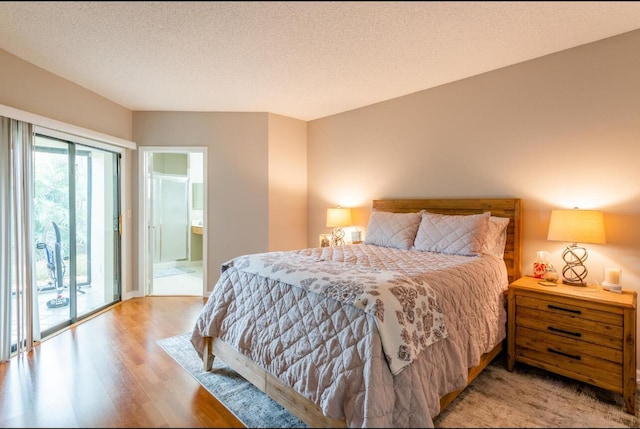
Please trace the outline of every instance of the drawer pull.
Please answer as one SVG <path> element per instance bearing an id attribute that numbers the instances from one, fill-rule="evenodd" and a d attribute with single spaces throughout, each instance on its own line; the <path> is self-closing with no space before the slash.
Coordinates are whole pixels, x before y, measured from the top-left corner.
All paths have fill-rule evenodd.
<path id="1" fill-rule="evenodd" d="M 559 310 L 576 314 L 581 314 L 581 310 L 568 309 L 549 304 L 548 307 L 549 309 L 558 310 Z"/>
<path id="2" fill-rule="evenodd" d="M 581 333 L 577 332 L 573 332 L 567 331 L 561 329 L 555 328 L 551 326 L 548 326 L 547 329 L 551 331 L 562 333 L 569 335 L 571 335 L 577 337 L 581 337 Z"/>
<path id="3" fill-rule="evenodd" d="M 551 348 L 547 348 L 547 350 L 548 352 L 557 354 L 561 355 L 577 360 L 581 360 L 581 356 L 577 355 L 573 355 L 555 350 Z"/>

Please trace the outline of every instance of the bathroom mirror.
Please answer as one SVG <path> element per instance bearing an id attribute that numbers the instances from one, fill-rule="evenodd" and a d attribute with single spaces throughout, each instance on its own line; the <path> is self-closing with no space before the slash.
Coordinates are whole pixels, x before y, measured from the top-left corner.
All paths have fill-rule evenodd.
<path id="1" fill-rule="evenodd" d="M 203 210 L 203 183 L 192 183 L 192 210 Z"/>

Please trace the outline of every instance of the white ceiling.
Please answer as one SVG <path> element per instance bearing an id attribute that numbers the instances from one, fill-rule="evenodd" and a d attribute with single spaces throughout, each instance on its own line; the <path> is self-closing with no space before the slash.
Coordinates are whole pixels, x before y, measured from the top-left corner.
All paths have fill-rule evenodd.
<path id="1" fill-rule="evenodd" d="M 214 111 L 271 112 L 307 121 L 397 97 L 640 28 L 640 2 L 298 2 L 4 2 L 0 2 L 0 48 L 135 111 Z"/>

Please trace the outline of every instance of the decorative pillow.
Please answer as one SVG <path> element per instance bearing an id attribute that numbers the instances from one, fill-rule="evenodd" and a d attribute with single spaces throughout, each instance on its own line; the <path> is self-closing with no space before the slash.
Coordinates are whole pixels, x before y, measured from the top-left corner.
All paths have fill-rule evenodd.
<path id="1" fill-rule="evenodd" d="M 373 210 L 371 214 L 368 225 L 364 244 L 372 244 L 385 247 L 392 247 L 407 250 L 413 245 L 417 230 L 421 220 L 421 213 L 402 213 L 382 212 Z"/>
<path id="2" fill-rule="evenodd" d="M 507 227 L 510 220 L 509 218 L 490 216 L 488 225 L 482 249 L 482 253 L 493 255 L 504 259 L 504 253 L 507 237 Z"/>
<path id="3" fill-rule="evenodd" d="M 491 212 L 473 215 L 446 215 L 423 212 L 421 220 L 414 244 L 416 250 L 428 251 L 449 254 L 469 256 L 478 256 L 481 252 Z"/>

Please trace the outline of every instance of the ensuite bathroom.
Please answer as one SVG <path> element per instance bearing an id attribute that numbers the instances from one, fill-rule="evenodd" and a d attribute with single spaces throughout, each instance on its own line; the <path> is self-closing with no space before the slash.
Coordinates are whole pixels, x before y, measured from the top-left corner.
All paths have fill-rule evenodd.
<path id="1" fill-rule="evenodd" d="M 154 152 L 152 156 L 152 189 L 151 196 L 153 240 L 153 278 L 151 295 L 202 295 L 203 288 L 202 271 L 203 264 L 204 200 L 203 154 L 191 152 L 180 153 Z"/>

